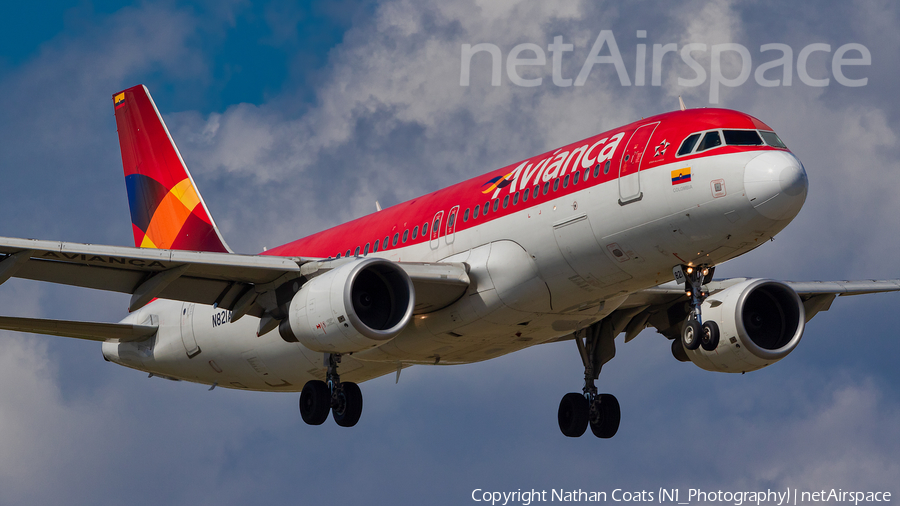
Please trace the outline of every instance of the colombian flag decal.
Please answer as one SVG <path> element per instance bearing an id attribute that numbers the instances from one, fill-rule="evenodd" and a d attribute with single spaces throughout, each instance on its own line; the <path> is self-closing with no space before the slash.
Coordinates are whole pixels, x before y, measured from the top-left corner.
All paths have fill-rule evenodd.
<path id="1" fill-rule="evenodd" d="M 118 109 L 124 105 L 125 97 L 125 93 L 120 93 L 114 97 L 114 103 L 115 109 Z"/>
<path id="2" fill-rule="evenodd" d="M 509 185 L 512 182 L 508 179 L 514 174 L 510 173 L 504 176 L 500 176 L 493 178 L 481 186 L 483 187 L 482 193 L 485 194 L 489 193 L 499 188 L 503 188 Z"/>
<path id="3" fill-rule="evenodd" d="M 676 185 L 684 183 L 687 183 L 691 181 L 691 170 L 690 166 L 685 168 L 679 169 L 671 171 L 671 177 L 672 185 Z"/>

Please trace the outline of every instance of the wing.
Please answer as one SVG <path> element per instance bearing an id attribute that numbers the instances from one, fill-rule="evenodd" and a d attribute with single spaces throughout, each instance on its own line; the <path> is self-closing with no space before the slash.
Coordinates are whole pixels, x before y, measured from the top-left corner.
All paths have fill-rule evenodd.
<path id="1" fill-rule="evenodd" d="M 680 336 L 681 326 L 688 314 L 686 306 L 688 300 L 683 287 L 671 282 L 634 293 L 615 311 L 607 317 L 613 328 L 614 336 L 625 331 L 625 342 L 630 341 L 648 326 L 656 327 L 657 331 L 672 340 Z M 820 312 L 829 310 L 834 300 L 839 296 L 847 296 L 887 292 L 900 291 L 900 279 L 890 280 L 830 281 L 784 282 L 795 290 L 803 303 L 807 322 Z M 732 278 L 712 282 L 705 286 L 712 295 L 747 279 L 745 278 Z M 554 341 L 570 339 L 574 336 L 569 335 Z"/>
<path id="2" fill-rule="evenodd" d="M 99 341 L 130 342 L 142 341 L 151 338 L 157 331 L 158 325 L 154 323 L 146 325 L 140 325 L 57 320 L 11 317 L 0 317 L 0 329 L 15 331 Z"/>
<path id="3" fill-rule="evenodd" d="M 132 294 L 129 310 L 138 309 L 156 297 L 212 305 L 234 311 L 234 321 L 247 313 L 262 317 L 284 303 L 284 298 L 292 296 L 297 288 L 309 279 L 355 259 L 324 260 L 309 258 L 123 247 L 9 238 L 0 238 L 0 283 L 14 277 Z M 469 284 L 465 265 L 458 263 L 431 264 L 425 263 L 400 263 L 413 282 L 416 292 L 416 314 L 428 313 L 445 307 L 462 296 Z"/>

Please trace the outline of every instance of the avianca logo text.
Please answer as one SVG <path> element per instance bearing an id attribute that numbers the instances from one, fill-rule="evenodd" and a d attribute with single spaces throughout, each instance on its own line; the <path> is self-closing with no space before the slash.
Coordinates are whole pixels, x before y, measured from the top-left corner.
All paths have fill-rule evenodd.
<path id="1" fill-rule="evenodd" d="M 626 132 L 620 132 L 608 138 L 602 138 L 592 144 L 588 142 L 570 151 L 566 151 L 562 147 L 547 157 L 533 164 L 533 159 L 524 161 L 510 173 L 504 176 L 492 178 L 482 186 L 482 193 L 487 193 L 494 189 L 492 199 L 497 198 L 503 188 L 508 187 L 511 194 L 524 189 L 531 184 L 539 184 L 564 175 L 569 171 L 588 169 L 593 166 L 613 159 L 617 147 L 624 136 Z"/>

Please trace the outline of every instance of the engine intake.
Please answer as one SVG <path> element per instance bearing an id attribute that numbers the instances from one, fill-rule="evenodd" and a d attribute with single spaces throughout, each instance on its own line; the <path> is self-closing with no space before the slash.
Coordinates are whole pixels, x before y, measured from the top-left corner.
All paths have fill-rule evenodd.
<path id="1" fill-rule="evenodd" d="M 685 350 L 688 357 L 696 365 L 706 370 L 724 372 L 746 372 L 759 369 L 776 362 L 789 354 L 798 344 L 805 328 L 805 310 L 799 297 L 791 287 L 781 282 L 763 279 L 749 279 L 736 284 L 708 297 L 702 305 L 702 320 L 713 320 L 718 324 L 720 332 L 719 344 L 715 350 Z"/>
<path id="2" fill-rule="evenodd" d="M 395 263 L 379 258 L 367 258 L 351 262 L 312 279 L 303 285 L 290 302 L 287 318 L 279 324 L 279 331 L 283 339 L 289 342 L 299 342 L 313 351 L 339 353 L 351 353 L 378 346 L 396 337 L 411 320 L 415 299 L 413 284 L 404 270 Z"/>

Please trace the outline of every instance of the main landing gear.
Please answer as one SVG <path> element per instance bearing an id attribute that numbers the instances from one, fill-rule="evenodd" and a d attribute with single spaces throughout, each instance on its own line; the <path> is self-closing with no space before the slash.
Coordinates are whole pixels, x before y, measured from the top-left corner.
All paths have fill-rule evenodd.
<path id="1" fill-rule="evenodd" d="M 353 427 L 358 421 L 362 412 L 363 401 L 360 389 L 356 383 L 348 382 L 341 382 L 337 370 L 341 358 L 341 354 L 326 354 L 327 366 L 327 382 L 319 380 L 312 380 L 306 383 L 300 395 L 299 407 L 302 419 L 309 425 L 320 425 L 325 422 L 330 411 L 333 418 L 338 425 L 344 427 Z"/>
<path id="2" fill-rule="evenodd" d="M 700 347 L 707 351 L 712 351 L 717 348 L 719 341 L 719 329 L 717 323 L 711 320 L 703 322 L 701 314 L 702 303 L 709 294 L 702 290 L 702 285 L 711 282 L 715 268 L 707 265 L 702 265 L 697 267 L 681 266 L 685 279 L 685 293 L 689 297 L 691 310 L 682 328 L 681 337 L 681 343 L 685 350 L 695 350 Z"/>
<path id="3" fill-rule="evenodd" d="M 568 393 L 561 400 L 558 412 L 558 421 L 561 432 L 567 437 L 581 437 L 589 425 L 596 438 L 612 438 L 616 433 L 620 423 L 620 408 L 617 400 L 612 394 L 599 394 L 594 382 L 598 377 L 603 364 L 615 355 L 614 334 L 612 324 L 606 321 L 602 321 L 576 333 L 575 340 L 585 368 L 585 383 L 582 393 Z"/>

